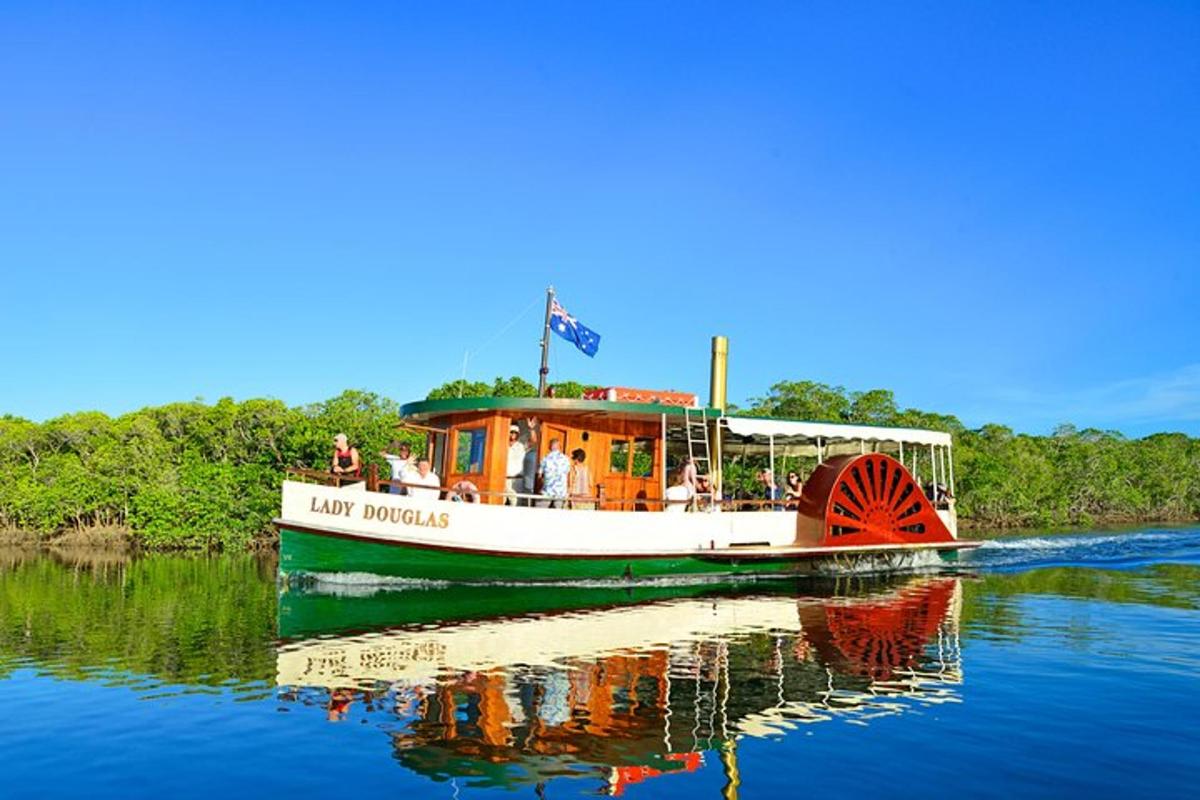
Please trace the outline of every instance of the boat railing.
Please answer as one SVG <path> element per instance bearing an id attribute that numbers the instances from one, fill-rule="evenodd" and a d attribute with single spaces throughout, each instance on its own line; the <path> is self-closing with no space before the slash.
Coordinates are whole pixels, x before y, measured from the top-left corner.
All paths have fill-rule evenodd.
<path id="1" fill-rule="evenodd" d="M 689 500 L 671 500 L 641 496 L 627 497 L 612 497 L 606 494 L 602 484 L 597 487 L 596 497 L 585 500 L 577 497 L 565 500 L 566 507 L 581 508 L 593 507 L 608 511 L 635 511 L 666 510 L 671 507 L 684 506 L 686 511 L 708 512 L 710 505 L 705 502 L 697 502 L 696 498 Z M 365 491 L 387 493 L 393 488 L 410 488 L 432 490 L 432 486 L 379 478 L 377 465 L 367 465 L 363 475 L 353 476 L 306 468 L 289 468 L 285 471 L 291 477 L 335 487 L 366 483 Z M 535 506 L 557 500 L 544 494 L 495 491 L 478 489 L 466 490 L 457 484 L 452 486 L 438 486 L 439 496 L 445 499 L 476 503 L 485 498 L 503 503 L 506 498 L 515 497 Z M 729 498 L 716 501 L 722 511 L 774 511 L 795 510 L 797 502 L 754 498 Z"/>

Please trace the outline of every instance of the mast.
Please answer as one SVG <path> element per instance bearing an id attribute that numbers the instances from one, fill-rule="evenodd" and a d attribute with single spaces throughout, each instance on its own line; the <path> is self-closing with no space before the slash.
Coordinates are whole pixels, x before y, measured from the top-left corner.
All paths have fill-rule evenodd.
<path id="1" fill-rule="evenodd" d="M 548 286 L 547 291 L 547 297 L 542 340 L 541 345 L 541 361 L 539 373 L 538 397 L 545 397 L 547 388 L 547 377 L 549 370 L 548 363 L 550 339 L 550 323 L 552 306 L 555 294 L 553 286 Z"/>

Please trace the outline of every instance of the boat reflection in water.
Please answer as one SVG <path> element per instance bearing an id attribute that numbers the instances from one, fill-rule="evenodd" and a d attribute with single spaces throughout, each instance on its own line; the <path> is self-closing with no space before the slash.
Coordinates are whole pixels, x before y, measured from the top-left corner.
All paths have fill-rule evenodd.
<path id="1" fill-rule="evenodd" d="M 501 617 L 477 618 L 487 591 L 474 598 L 462 588 L 384 592 L 364 597 L 289 592 L 281 598 L 278 679 L 283 699 L 321 708 L 332 721 L 365 714 L 387 731 L 399 763 L 434 780 L 464 779 L 469 785 L 513 787 L 564 776 L 599 778 L 616 795 L 631 783 L 702 768 L 707 762 L 724 771 L 727 789 L 737 785 L 736 740 L 780 735 L 796 726 L 839 718 L 863 721 L 926 704 L 957 702 L 962 673 L 957 630 L 962 591 L 958 578 L 926 577 L 897 582 L 830 586 L 825 592 L 753 588 L 740 594 L 701 588 L 563 589 L 575 601 L 569 606 L 548 587 L 490 589 L 494 606 L 512 610 Z M 348 632 L 382 624 L 391 611 L 390 628 L 363 633 Z M 333 635 L 318 636 L 317 619 L 325 619 Z M 431 623 L 436 613 L 452 622 Z"/>

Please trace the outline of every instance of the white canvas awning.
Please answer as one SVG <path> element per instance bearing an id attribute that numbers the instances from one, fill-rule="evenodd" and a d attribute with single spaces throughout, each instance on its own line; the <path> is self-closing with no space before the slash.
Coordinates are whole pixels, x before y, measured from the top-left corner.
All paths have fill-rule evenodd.
<path id="1" fill-rule="evenodd" d="M 782 420 L 766 418 L 725 416 L 722 420 L 732 434 L 743 436 L 782 437 L 799 437 L 814 441 L 819 437 L 825 441 L 846 441 L 891 442 L 910 444 L 944 446 L 951 446 L 951 437 L 949 433 L 921 429 Z"/>

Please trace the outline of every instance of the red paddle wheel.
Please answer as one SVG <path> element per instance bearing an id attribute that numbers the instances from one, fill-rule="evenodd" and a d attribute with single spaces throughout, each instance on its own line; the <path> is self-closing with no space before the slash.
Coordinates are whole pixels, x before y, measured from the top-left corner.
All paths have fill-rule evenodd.
<path id="1" fill-rule="evenodd" d="M 797 542 L 830 546 L 854 546 L 882 544 L 916 544 L 954 541 L 952 535 L 911 475 L 899 461 L 883 453 L 837 456 L 818 466 L 805 484 L 799 505 Z"/>

